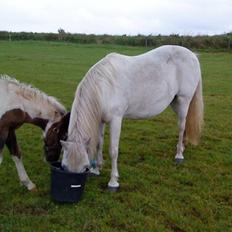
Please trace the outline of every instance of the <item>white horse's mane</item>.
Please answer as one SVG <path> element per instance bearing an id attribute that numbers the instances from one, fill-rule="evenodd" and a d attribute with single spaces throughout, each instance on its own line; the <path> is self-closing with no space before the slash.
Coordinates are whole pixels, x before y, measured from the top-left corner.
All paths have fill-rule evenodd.
<path id="1" fill-rule="evenodd" d="M 69 138 L 73 141 L 78 141 L 81 139 L 90 139 L 89 150 L 89 155 L 92 156 L 96 154 L 96 150 L 98 142 L 99 125 L 102 119 L 102 103 L 104 102 L 102 98 L 102 92 L 105 86 L 111 86 L 112 92 L 115 85 L 114 82 L 113 72 L 114 74 L 114 68 L 110 60 L 110 54 L 103 59 L 93 66 L 87 73 L 79 85 L 76 91 L 76 94 L 72 109 L 69 127 Z"/>
<path id="2" fill-rule="evenodd" d="M 54 107 L 60 113 L 65 113 L 66 111 L 63 105 L 55 98 L 51 96 L 49 96 L 40 90 L 30 85 L 22 83 L 17 80 L 16 79 L 4 74 L 5 75 L 0 75 L 0 82 L 5 82 L 7 85 L 10 84 L 14 85 L 18 90 L 17 94 L 18 94 L 27 99 L 34 100 L 36 99 L 37 100 L 41 102 L 46 102 Z"/>

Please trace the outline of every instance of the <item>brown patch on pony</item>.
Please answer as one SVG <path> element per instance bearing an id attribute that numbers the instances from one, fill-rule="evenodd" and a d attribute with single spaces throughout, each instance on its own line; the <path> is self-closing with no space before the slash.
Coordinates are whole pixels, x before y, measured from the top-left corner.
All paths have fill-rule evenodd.
<path id="1" fill-rule="evenodd" d="M 8 143 L 9 143 L 9 139 L 8 138 L 10 130 L 13 130 L 21 126 L 24 122 L 25 118 L 25 114 L 22 110 L 18 109 L 15 109 L 13 110 L 8 111 L 4 114 L 3 114 L 0 120 L 0 150 L 2 150 L 7 140 L 8 139 Z M 11 153 L 11 150 L 10 151 Z"/>
<path id="2" fill-rule="evenodd" d="M 37 118 L 31 118 L 28 113 L 25 112 L 20 109 L 14 109 L 8 111 L 4 113 L 0 119 L 0 150 L 2 150 L 5 144 L 7 145 L 11 154 L 15 154 L 20 157 L 20 153 L 21 153 L 18 147 L 16 138 L 15 133 L 15 129 L 19 128 L 23 123 L 30 123 L 38 126 L 44 130 L 47 124 L 48 120 Z"/>
<path id="3" fill-rule="evenodd" d="M 20 109 L 14 109 L 9 111 L 8 111 L 2 115 L 2 116 L 0 120 L 0 128 L 6 127 L 11 128 L 17 128 L 21 126 L 25 121 L 26 115 L 27 114 Z"/>
<path id="4" fill-rule="evenodd" d="M 46 133 L 46 136 L 44 140 L 45 145 L 44 148 L 47 161 L 51 162 L 52 161 L 57 161 L 59 158 L 62 147 L 60 141 L 61 140 L 65 140 L 67 139 L 67 135 L 70 117 L 70 112 L 67 113 L 67 114 L 62 117 L 60 121 L 53 123 Z"/>
<path id="5" fill-rule="evenodd" d="M 0 137 L 0 152 L 3 148 L 5 143 L 4 139 Z"/>
<path id="6" fill-rule="evenodd" d="M 15 130 L 11 129 L 12 130 L 9 130 L 8 136 L 6 140 L 6 144 L 10 153 L 11 154 L 18 157 L 19 159 L 21 156 L 21 151 L 17 143 L 16 135 L 15 134 Z"/>
<path id="7" fill-rule="evenodd" d="M 31 119 L 26 122 L 28 122 L 33 124 L 39 127 L 43 130 L 45 130 L 46 126 L 48 122 L 48 120 L 40 118 L 33 118 L 35 119 Z"/>
<path id="8" fill-rule="evenodd" d="M 40 118 L 31 118 L 29 114 L 25 112 L 20 109 L 15 109 L 7 111 L 5 114 L 3 114 L 0 120 L 0 131 L 1 129 L 1 128 L 6 127 L 16 129 L 20 127 L 23 123 L 30 123 L 38 126 L 42 129 L 44 130 L 48 122 L 48 120 Z"/>

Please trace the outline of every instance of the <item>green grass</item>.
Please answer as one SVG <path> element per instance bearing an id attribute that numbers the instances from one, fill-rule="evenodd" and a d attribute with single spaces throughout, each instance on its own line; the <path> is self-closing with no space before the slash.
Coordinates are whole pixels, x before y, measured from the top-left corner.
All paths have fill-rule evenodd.
<path id="1" fill-rule="evenodd" d="M 232 53 L 200 52 L 200 60 L 202 68 L 204 89 L 205 113 L 205 126 L 201 144 L 197 147 L 188 146 L 185 152 L 185 161 L 181 166 L 176 166 L 173 161 L 177 139 L 177 126 L 175 114 L 169 109 L 157 117 L 151 120 L 138 121 L 126 120 L 123 124 L 120 145 L 119 166 L 121 190 L 116 193 L 107 193 L 106 188 L 110 173 L 110 160 L 108 156 L 108 129 L 105 136 L 104 155 L 106 162 L 100 177 L 89 177 L 82 201 L 77 204 L 57 204 L 50 199 L 50 171 L 48 165 L 43 162 L 41 133 L 40 129 L 29 125 L 25 125 L 17 131 L 19 142 L 23 151 L 24 164 L 32 181 L 36 183 L 39 191 L 35 193 L 28 192 L 24 187 L 20 186 L 15 167 L 6 148 L 4 152 L 4 159 L 0 169 L 0 231 L 108 231 L 232 231 L 232 141 L 231 117 L 232 113 Z M 131 55 L 138 54 L 145 52 L 145 48 L 113 46 L 79 45 L 60 43 L 36 42 L 0 42 L 0 73 L 4 73 L 31 84 L 50 94 L 55 96 L 70 109 L 76 87 L 88 69 L 106 54 L 113 51 Z"/>

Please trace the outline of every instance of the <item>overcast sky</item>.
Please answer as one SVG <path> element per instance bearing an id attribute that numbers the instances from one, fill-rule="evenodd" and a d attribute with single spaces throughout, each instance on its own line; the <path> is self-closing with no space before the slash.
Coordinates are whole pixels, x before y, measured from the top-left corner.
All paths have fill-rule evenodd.
<path id="1" fill-rule="evenodd" d="M 57 32 L 58 28 L 62 28 L 67 32 L 75 33 L 100 34 L 128 34 L 126 35 L 149 34 L 189 34 L 193 35 L 202 34 L 218 34 L 232 31 L 232 0 L 117 0 L 115 1 L 107 0 L 30 0 L 0 0 L 0 30 L 15 31 L 50 32 Z"/>

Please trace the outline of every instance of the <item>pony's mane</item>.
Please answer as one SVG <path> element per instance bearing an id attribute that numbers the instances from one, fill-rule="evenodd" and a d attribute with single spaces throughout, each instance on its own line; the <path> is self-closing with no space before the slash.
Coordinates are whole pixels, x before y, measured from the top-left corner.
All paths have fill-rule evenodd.
<path id="1" fill-rule="evenodd" d="M 40 90 L 30 85 L 23 83 L 20 82 L 14 78 L 11 77 L 7 75 L 0 75 L 0 80 L 1 82 L 5 82 L 7 85 L 12 84 L 17 90 L 17 94 L 27 99 L 32 100 L 36 99 L 39 101 L 46 102 L 50 104 L 55 108 L 56 108 L 59 113 L 65 113 L 66 111 L 63 105 L 55 98 L 51 96 L 49 96 Z"/>
<path id="2" fill-rule="evenodd" d="M 92 67 L 87 73 L 79 85 L 76 91 L 75 99 L 73 103 L 68 133 L 68 138 L 73 141 L 77 141 L 81 139 L 90 139 L 90 143 L 88 148 L 90 152 L 91 158 L 96 154 L 96 148 L 98 144 L 99 125 L 102 119 L 103 99 L 103 92 L 107 89 L 114 92 L 114 68 L 109 58 L 110 54 Z"/>

